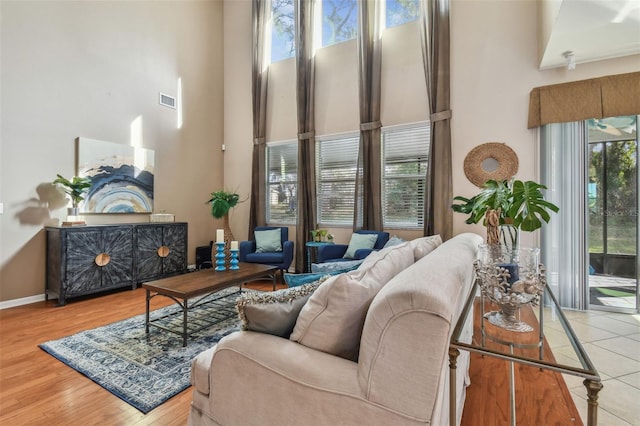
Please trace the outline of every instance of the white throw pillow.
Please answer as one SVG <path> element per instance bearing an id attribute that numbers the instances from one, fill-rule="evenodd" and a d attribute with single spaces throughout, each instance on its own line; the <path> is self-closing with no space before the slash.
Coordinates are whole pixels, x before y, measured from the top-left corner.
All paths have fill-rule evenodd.
<path id="1" fill-rule="evenodd" d="M 352 360 L 357 360 L 361 335 L 367 311 L 371 302 L 380 289 L 397 274 L 414 263 L 413 249 L 408 242 L 376 253 L 368 257 L 358 270 L 332 277 L 323 283 L 312 295 L 300 312 L 290 339 L 306 346 Z"/>

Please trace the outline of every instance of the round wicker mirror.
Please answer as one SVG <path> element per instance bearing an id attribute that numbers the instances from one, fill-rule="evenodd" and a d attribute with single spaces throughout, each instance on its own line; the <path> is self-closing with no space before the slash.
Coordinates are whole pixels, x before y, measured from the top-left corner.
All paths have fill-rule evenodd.
<path id="1" fill-rule="evenodd" d="M 518 171 L 519 163 L 516 153 L 508 146 L 504 143 L 494 142 L 489 142 L 475 147 L 466 156 L 464 162 L 464 172 L 469 181 L 481 188 L 487 180 L 507 180 L 513 177 Z"/>

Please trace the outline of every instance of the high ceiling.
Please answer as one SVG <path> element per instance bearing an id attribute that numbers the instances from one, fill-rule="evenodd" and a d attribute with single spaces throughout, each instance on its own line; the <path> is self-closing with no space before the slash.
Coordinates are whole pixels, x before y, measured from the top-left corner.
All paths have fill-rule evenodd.
<path id="1" fill-rule="evenodd" d="M 576 64 L 611 58 L 636 54 L 640 54 L 640 0 L 551 0 L 556 13 L 554 22 L 549 22 L 550 34 L 540 65 L 540 69 L 568 66 L 564 54 L 567 50 L 573 52 Z M 640 58 L 638 66 L 640 70 Z"/>

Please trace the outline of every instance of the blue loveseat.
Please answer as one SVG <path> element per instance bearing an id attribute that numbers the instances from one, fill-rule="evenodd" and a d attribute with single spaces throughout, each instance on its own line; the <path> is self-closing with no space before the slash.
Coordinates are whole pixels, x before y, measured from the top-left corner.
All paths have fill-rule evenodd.
<path id="1" fill-rule="evenodd" d="M 354 256 L 351 258 L 345 258 L 344 256 L 348 248 L 348 244 L 335 244 L 325 245 L 318 247 L 316 263 L 337 262 L 360 260 L 365 258 L 373 251 L 381 250 L 389 240 L 389 233 L 382 231 L 360 230 L 354 232 L 360 234 L 373 234 L 378 236 L 373 249 L 362 249 L 356 250 Z"/>

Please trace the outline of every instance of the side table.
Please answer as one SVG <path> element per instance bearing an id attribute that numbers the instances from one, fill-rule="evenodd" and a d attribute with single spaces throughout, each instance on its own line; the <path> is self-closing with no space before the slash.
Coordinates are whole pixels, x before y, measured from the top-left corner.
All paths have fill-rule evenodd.
<path id="1" fill-rule="evenodd" d="M 516 405 L 514 375 L 514 363 L 532 366 L 538 368 L 582 377 L 586 389 L 587 409 L 587 426 L 597 426 L 598 393 L 603 387 L 598 373 L 579 340 L 575 334 L 550 288 L 545 286 L 543 302 L 536 310 L 529 305 L 520 307 L 521 315 L 535 330 L 522 333 L 505 330 L 488 323 L 485 317 L 485 313 L 499 308 L 479 293 L 479 279 L 476 280 L 451 337 L 449 349 L 450 383 L 456 383 L 456 362 L 461 350 L 472 352 L 509 361 L 510 425 L 516 425 Z M 455 424 L 456 417 L 457 399 L 454 386 L 449 388 L 451 425 Z M 562 356 L 557 358 L 553 354 L 554 347 L 559 350 Z M 464 331 L 468 327 L 474 327 L 471 334 Z M 472 335 L 470 341 L 465 336 Z"/>
<path id="2" fill-rule="evenodd" d="M 307 252 L 307 265 L 306 272 L 311 272 L 312 256 L 313 253 L 313 260 L 317 259 L 317 249 L 322 246 L 334 244 L 333 242 L 306 242 L 305 244 Z"/>

